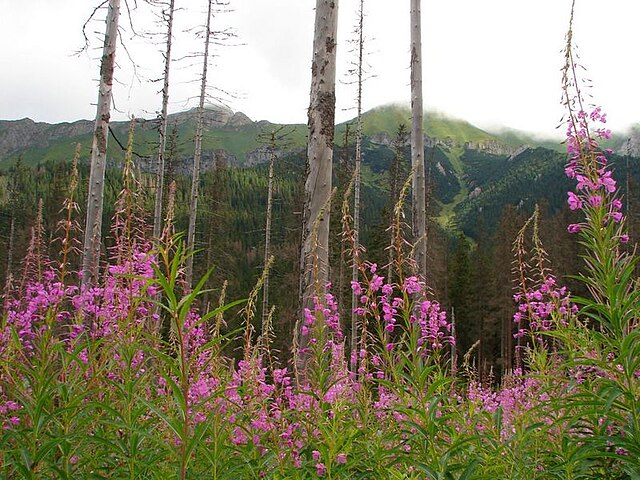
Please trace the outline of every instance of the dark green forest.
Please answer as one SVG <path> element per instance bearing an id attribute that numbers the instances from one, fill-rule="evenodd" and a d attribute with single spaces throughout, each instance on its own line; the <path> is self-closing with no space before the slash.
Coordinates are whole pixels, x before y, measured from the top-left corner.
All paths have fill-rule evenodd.
<path id="1" fill-rule="evenodd" d="M 572 216 L 565 203 L 572 182 L 563 175 L 564 154 L 544 147 L 513 147 L 457 124 L 458 137 L 433 138 L 425 150 L 429 196 L 428 261 L 428 283 L 455 320 L 461 355 L 473 347 L 470 357 L 482 375 L 501 371 L 511 352 L 513 303 L 512 244 L 520 228 L 538 205 L 540 212 L 540 234 L 553 269 L 577 295 L 581 286 L 568 277 L 577 273 L 580 263 L 578 248 L 565 229 Z M 197 278 L 214 266 L 204 301 L 215 305 L 225 281 L 227 299 L 247 298 L 264 266 L 264 237 L 267 191 L 267 163 L 248 162 L 250 149 L 259 148 L 260 127 L 253 124 L 234 128 L 212 128 L 203 156 L 211 159 L 200 181 L 201 203 L 198 217 L 194 273 Z M 56 226 L 63 216 L 61 209 L 69 187 L 72 143 L 68 140 L 10 155 L 0 165 L 0 250 L 0 275 L 4 282 L 10 275 L 19 276 L 41 200 L 43 223 L 51 259 L 61 247 L 56 241 Z M 275 307 L 275 346 L 283 360 L 288 357 L 297 308 L 304 156 L 295 127 L 287 146 L 277 153 L 272 239 L 271 302 Z M 398 193 L 410 173 L 408 140 L 395 122 L 397 112 L 390 108 L 384 116 L 378 111 L 370 112 L 363 144 L 362 245 L 366 248 L 365 259 L 382 267 L 388 262 L 389 230 Z M 353 171 L 354 141 L 344 125 L 338 127 L 334 158 L 334 184 L 337 188 L 332 202 L 331 278 L 345 323 L 350 322 L 349 266 L 344 258 L 351 258 L 342 239 L 341 221 L 343 197 Z M 175 230 L 187 230 L 190 181 L 188 148 L 192 137 L 187 124 L 173 130 L 166 169 L 167 185 L 175 180 Z M 110 167 L 107 173 L 103 222 L 106 254 L 112 241 L 109 232 L 117 196 L 122 188 L 121 166 L 124 156 L 121 145 L 126 132 L 121 125 L 112 132 Z M 142 212 L 148 225 L 152 224 L 154 184 L 149 168 L 152 140 L 148 125 L 142 125 L 134 150 Z M 636 158 L 612 156 L 626 202 L 631 235 L 639 229 L 637 212 L 639 168 Z M 78 206 L 85 206 L 88 169 L 86 156 L 81 154 Z M 84 212 L 79 208 L 76 220 L 82 226 Z M 405 221 L 410 224 L 411 208 L 405 207 Z M 238 326 L 230 321 L 226 328 L 232 330 Z M 440 132 L 447 129 L 431 120 Z"/>

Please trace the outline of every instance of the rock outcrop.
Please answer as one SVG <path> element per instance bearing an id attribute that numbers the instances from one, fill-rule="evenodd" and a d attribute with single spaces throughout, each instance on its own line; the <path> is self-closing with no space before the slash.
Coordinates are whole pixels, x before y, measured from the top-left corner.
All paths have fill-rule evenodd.
<path id="1" fill-rule="evenodd" d="M 71 138 L 81 136 L 89 133 L 93 131 L 93 122 L 86 120 L 82 120 L 70 123 L 50 124 L 42 122 L 35 122 L 28 118 L 15 121 L 0 121 L 0 158 L 20 150 L 28 148 L 46 148 L 62 138 Z"/>

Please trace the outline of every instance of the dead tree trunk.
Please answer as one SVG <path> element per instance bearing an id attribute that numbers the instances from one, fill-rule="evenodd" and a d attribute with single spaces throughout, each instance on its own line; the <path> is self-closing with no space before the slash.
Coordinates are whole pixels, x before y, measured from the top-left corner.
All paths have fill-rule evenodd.
<path id="1" fill-rule="evenodd" d="M 272 214 L 273 193 L 274 175 L 274 165 L 276 157 L 275 148 L 276 150 L 276 132 L 274 129 L 270 134 L 270 143 L 268 147 L 269 162 L 268 179 L 266 222 L 265 229 L 265 239 L 264 258 L 265 266 L 269 261 L 271 254 L 271 236 Z M 268 300 L 269 288 L 269 271 L 266 269 L 263 286 L 262 309 L 262 323 L 263 327 L 267 323 L 269 314 Z"/>
<path id="2" fill-rule="evenodd" d="M 389 225 L 394 225 L 396 215 L 395 208 L 396 208 L 402 186 L 406 180 L 407 173 L 403 167 L 405 162 L 404 151 L 408 136 L 408 132 L 404 123 L 400 123 L 398 127 L 397 133 L 392 145 L 394 155 L 389 173 L 390 187 Z M 390 242 L 388 246 L 388 256 L 387 275 L 386 282 L 391 283 L 393 279 L 393 275 L 396 259 L 396 229 L 402 227 L 399 224 L 390 230 Z"/>
<path id="3" fill-rule="evenodd" d="M 353 217 L 354 245 L 354 255 L 352 267 L 352 282 L 358 282 L 358 257 L 360 250 L 360 202 L 361 180 L 362 142 L 363 131 L 362 112 L 363 61 L 364 43 L 363 25 L 364 23 L 364 0 L 360 0 L 359 5 L 359 13 L 357 29 L 358 39 L 358 55 L 357 72 L 357 110 L 356 133 L 355 161 L 354 184 L 354 213 Z M 355 372 L 357 368 L 357 360 L 358 356 L 353 353 L 358 351 L 359 329 L 358 317 L 355 313 L 355 309 L 358 304 L 358 297 L 352 290 L 351 315 L 351 369 Z"/>
<path id="4" fill-rule="evenodd" d="M 423 111 L 422 80 L 421 27 L 421 17 L 420 0 L 411 0 L 411 102 L 412 116 L 411 149 L 413 176 L 412 192 L 413 198 L 413 231 L 416 244 L 414 256 L 417 266 L 417 272 L 424 281 L 426 277 L 427 242 L 426 235 L 426 196 L 424 154 Z"/>
<path id="5" fill-rule="evenodd" d="M 12 211 L 11 215 L 9 236 L 7 254 L 6 282 L 8 286 L 12 277 L 13 254 L 14 252 L 15 228 L 15 215 Z"/>
<path id="6" fill-rule="evenodd" d="M 172 36 L 175 0 L 170 0 L 167 10 L 163 12 L 167 27 L 166 49 L 164 55 L 165 61 L 162 96 L 162 107 L 160 115 L 159 138 L 156 177 L 156 190 L 154 216 L 153 237 L 159 240 L 162 230 L 162 212 L 164 188 L 165 152 L 168 121 L 169 81 L 172 41 Z"/>
<path id="7" fill-rule="evenodd" d="M 309 135 L 307 153 L 307 176 L 305 184 L 305 198 L 300 287 L 303 308 L 310 308 L 313 312 L 313 298 L 317 295 L 322 296 L 328 279 L 329 266 L 328 262 L 329 242 L 329 206 L 332 187 L 332 171 L 335 107 L 336 46 L 337 30 L 338 0 L 316 0 L 315 32 L 313 46 L 312 76 L 308 120 Z M 303 349 L 307 346 L 308 335 L 300 335 L 298 346 Z"/>
<path id="8" fill-rule="evenodd" d="M 188 231 L 187 238 L 187 250 L 192 251 L 195 247 L 195 236 L 199 179 L 200 165 L 202 150 L 202 142 L 204 118 L 204 106 L 206 94 L 208 62 L 211 33 L 211 17 L 213 0 L 209 0 L 208 5 L 207 18 L 205 30 L 205 40 L 199 104 L 197 114 L 197 120 L 195 140 L 195 150 L 194 154 L 192 178 L 190 202 Z M 186 273 L 186 284 L 190 287 L 192 283 L 193 275 L 193 255 L 190 255 L 187 260 Z"/>
<path id="9" fill-rule="evenodd" d="M 83 252 L 82 285 L 92 285 L 97 279 L 101 242 L 102 218 L 108 132 L 112 94 L 112 90 L 119 16 L 120 12 L 120 0 L 109 0 L 103 51 L 96 119 L 93 138 L 85 231 Z"/>

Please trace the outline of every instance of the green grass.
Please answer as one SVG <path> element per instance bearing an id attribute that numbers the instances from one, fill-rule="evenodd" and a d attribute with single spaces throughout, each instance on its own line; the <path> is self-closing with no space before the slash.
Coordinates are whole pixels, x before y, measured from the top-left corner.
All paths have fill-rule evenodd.
<path id="1" fill-rule="evenodd" d="M 457 143 L 472 142 L 480 142 L 492 140 L 496 140 L 496 137 L 476 127 L 465 121 L 451 118 L 438 113 L 426 112 L 424 116 L 424 125 L 425 133 L 430 137 L 443 139 L 450 138 Z M 363 113 L 363 130 L 365 135 L 371 135 L 377 133 L 385 133 L 390 136 L 395 136 L 400 123 L 404 123 L 410 130 L 411 122 L 411 113 L 409 108 L 394 104 L 378 107 Z M 337 126 L 337 139 L 344 134 L 345 122 Z"/>

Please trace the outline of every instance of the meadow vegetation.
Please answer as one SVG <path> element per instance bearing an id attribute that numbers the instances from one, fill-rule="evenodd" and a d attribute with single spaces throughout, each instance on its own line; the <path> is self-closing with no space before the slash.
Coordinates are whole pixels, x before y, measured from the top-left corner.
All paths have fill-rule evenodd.
<path id="1" fill-rule="evenodd" d="M 355 256 L 361 280 L 352 282 L 361 329 L 358 347 L 349 352 L 336 299 L 333 293 L 319 293 L 299 318 L 291 363 L 281 363 L 275 350 L 272 315 L 255 328 L 254 317 L 260 282 L 246 301 L 201 302 L 210 270 L 191 289 L 184 281 L 184 266 L 193 252 L 184 248 L 183 235 L 174 231 L 171 201 L 161 239 L 150 242 L 129 151 L 112 226 L 113 245 L 96 286 L 79 287 L 76 272 L 70 271 L 70 258 L 77 253 L 77 171 L 74 167 L 57 234 L 60 256 L 48 258 L 41 220 L 35 224 L 22 272 L 6 285 L 0 331 L 0 471 L 5 478 L 63 478 L 364 479 L 640 479 L 640 293 L 636 277 L 637 257 L 629 242 L 622 199 L 609 160 L 611 153 L 598 144 L 610 137 L 603 111 L 584 104 L 570 42 L 564 72 L 568 160 L 565 173 L 576 185 L 567 195 L 569 208 L 581 216 L 567 227 L 582 247 L 583 270 L 577 279 L 589 294 L 573 296 L 553 272 L 538 233 L 537 211 L 521 228 L 513 244 L 517 285 L 514 297 L 514 364 L 500 379 L 479 378 L 466 352 L 457 350 L 454 326 L 428 286 L 416 276 L 410 244 L 404 239 L 403 204 L 411 182 L 402 188 L 391 227 L 393 259 L 390 269 Z M 226 333 L 225 324 L 229 308 L 242 306 L 241 328 Z M 343 208 L 344 238 L 352 242 L 349 209 Z M 240 338 L 241 351 L 229 351 L 228 344 Z"/>

